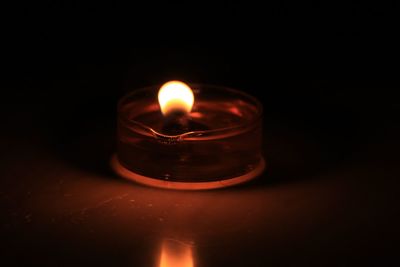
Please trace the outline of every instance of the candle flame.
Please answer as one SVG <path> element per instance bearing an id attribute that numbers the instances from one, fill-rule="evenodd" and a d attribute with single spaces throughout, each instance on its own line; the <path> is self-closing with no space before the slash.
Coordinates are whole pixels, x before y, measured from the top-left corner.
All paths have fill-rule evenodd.
<path id="1" fill-rule="evenodd" d="M 194 101 L 194 96 L 192 91 L 190 87 L 186 84 L 182 82 L 178 81 L 169 81 L 163 85 L 160 89 L 158 93 L 158 99 L 161 110 L 164 116 L 171 112 L 176 111 L 188 113 L 191 111 Z"/>
<path id="2" fill-rule="evenodd" d="M 194 263 L 192 249 L 190 245 L 177 241 L 171 240 L 164 240 L 161 250 L 161 255 L 159 267 L 194 267 Z"/>

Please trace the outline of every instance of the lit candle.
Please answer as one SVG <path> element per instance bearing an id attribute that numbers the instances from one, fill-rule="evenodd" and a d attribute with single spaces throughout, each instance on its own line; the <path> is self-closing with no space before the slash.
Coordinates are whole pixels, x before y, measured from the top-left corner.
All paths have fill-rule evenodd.
<path id="1" fill-rule="evenodd" d="M 171 135 L 176 135 L 191 131 L 201 131 L 208 130 L 208 127 L 196 121 L 191 117 L 190 112 L 192 109 L 194 101 L 194 95 L 190 87 L 184 83 L 179 81 L 170 81 L 163 85 L 158 92 L 158 100 L 162 114 L 165 116 L 165 121 L 161 131 L 161 133 Z"/>
<path id="2" fill-rule="evenodd" d="M 218 188 L 238 184 L 253 179 L 261 173 L 265 166 L 261 151 L 262 108 L 260 103 L 253 97 L 237 90 L 222 87 L 203 85 L 190 85 L 177 81 L 171 81 L 160 87 L 150 87 L 134 91 L 120 100 L 118 107 L 118 143 L 117 152 L 112 161 L 112 165 L 117 174 L 125 178 L 144 184 L 157 187 L 189 190 Z"/>

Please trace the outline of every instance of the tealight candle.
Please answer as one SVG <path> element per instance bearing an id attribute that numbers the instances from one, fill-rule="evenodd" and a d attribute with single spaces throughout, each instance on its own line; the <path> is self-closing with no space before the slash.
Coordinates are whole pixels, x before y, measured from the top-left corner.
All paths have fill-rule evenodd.
<path id="1" fill-rule="evenodd" d="M 118 175 L 142 184 L 164 188 L 194 190 L 218 188 L 229 186 L 245 182 L 258 176 L 266 167 L 261 153 L 262 125 L 262 106 L 255 98 L 240 91 L 223 87 L 193 84 L 189 86 L 179 81 L 171 81 L 160 87 L 149 87 L 131 92 L 121 99 L 118 106 L 118 121 L 117 152 L 112 159 L 112 167 Z"/>

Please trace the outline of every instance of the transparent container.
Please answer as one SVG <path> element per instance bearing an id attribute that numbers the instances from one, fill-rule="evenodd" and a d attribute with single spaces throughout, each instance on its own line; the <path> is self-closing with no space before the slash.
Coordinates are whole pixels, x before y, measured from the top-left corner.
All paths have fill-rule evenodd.
<path id="1" fill-rule="evenodd" d="M 133 91 L 121 99 L 118 105 L 117 151 L 112 160 L 112 167 L 117 174 L 125 178 L 147 185 L 164 188 L 194 190 L 225 187 L 245 182 L 256 177 L 264 170 L 265 164 L 261 153 L 262 131 L 262 106 L 254 97 L 237 90 L 216 86 L 196 84 L 190 84 L 195 98 L 194 105 L 189 115 L 193 126 L 188 128 L 186 132 L 175 135 L 168 135 L 165 127 L 167 120 L 162 114 L 157 100 L 158 86 L 141 89 Z"/>

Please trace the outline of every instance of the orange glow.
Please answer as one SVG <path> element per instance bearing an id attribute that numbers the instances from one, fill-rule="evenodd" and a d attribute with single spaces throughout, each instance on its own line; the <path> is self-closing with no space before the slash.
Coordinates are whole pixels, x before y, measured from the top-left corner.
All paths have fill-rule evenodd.
<path id="1" fill-rule="evenodd" d="M 191 110 L 194 102 L 194 96 L 192 91 L 190 87 L 186 84 L 182 82 L 178 81 L 171 81 L 164 84 L 160 89 L 158 93 L 158 99 L 161 110 L 161 112 L 165 115 L 169 114 L 172 111 L 177 111 L 175 110 L 182 111 L 188 114 Z"/>
<path id="2" fill-rule="evenodd" d="M 159 267 L 194 267 L 194 263 L 192 251 L 192 247 L 190 245 L 183 243 L 179 241 L 171 240 L 164 240 L 162 245 L 160 262 Z"/>

